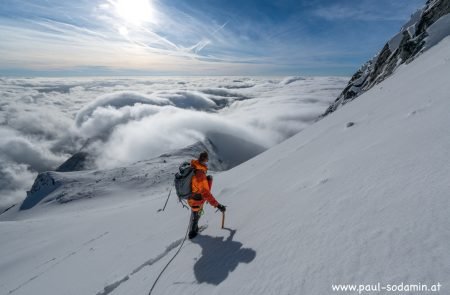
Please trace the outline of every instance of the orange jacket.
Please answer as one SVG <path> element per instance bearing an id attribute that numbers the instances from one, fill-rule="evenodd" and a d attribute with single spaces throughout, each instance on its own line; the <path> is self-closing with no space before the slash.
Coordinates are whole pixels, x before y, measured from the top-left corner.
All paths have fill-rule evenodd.
<path id="1" fill-rule="evenodd" d="M 191 186 L 193 194 L 199 194 L 215 208 L 219 204 L 210 191 L 210 186 L 207 179 L 206 174 L 207 170 L 207 166 L 201 163 L 197 160 L 191 160 L 191 166 L 196 170 L 192 179 L 192 184 Z"/>

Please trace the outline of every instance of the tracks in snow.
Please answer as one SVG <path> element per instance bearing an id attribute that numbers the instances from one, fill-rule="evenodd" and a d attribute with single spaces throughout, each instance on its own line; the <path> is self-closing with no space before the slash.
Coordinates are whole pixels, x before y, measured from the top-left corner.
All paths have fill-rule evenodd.
<path id="1" fill-rule="evenodd" d="M 134 269 L 133 271 L 126 275 L 122 278 L 104 287 L 105 288 L 101 291 L 96 293 L 96 295 L 106 295 L 111 293 L 112 292 L 123 283 L 129 280 L 131 276 L 135 275 L 137 273 L 147 266 L 150 266 L 157 262 L 167 255 L 170 251 L 177 247 L 183 242 L 183 238 L 182 238 L 175 241 L 168 245 L 164 251 L 155 257 L 148 260 Z"/>
<path id="2" fill-rule="evenodd" d="M 52 264 L 44 270 L 31 277 L 25 281 L 21 283 L 16 287 L 12 289 L 8 292 L 8 294 L 12 294 L 23 287 L 24 286 L 38 278 L 42 275 L 46 273 L 72 256 L 76 254 L 86 246 L 100 239 L 108 234 L 109 234 L 109 232 L 105 232 L 83 243 L 73 251 L 58 259 L 57 258 L 53 258 L 44 262 L 36 267 L 35 269 L 37 269 L 46 265 L 54 261 L 56 262 Z"/>

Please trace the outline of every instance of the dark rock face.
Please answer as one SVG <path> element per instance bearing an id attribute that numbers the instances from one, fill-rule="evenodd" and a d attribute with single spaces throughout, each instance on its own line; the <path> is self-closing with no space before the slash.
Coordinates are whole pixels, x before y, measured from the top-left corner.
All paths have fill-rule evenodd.
<path id="1" fill-rule="evenodd" d="M 73 155 L 56 169 L 56 171 L 60 172 L 64 172 L 79 171 L 86 170 L 94 168 L 94 166 L 93 161 L 88 153 L 84 152 L 78 152 Z"/>
<path id="2" fill-rule="evenodd" d="M 425 32 L 428 27 L 435 22 L 440 18 L 450 12 L 450 1 L 446 0 L 428 0 L 425 9 L 419 22 L 417 26 L 417 30 L 419 35 Z"/>
<path id="3" fill-rule="evenodd" d="M 54 179 L 51 172 L 43 172 L 38 175 L 30 191 L 27 191 L 27 196 L 21 205 L 19 210 L 26 210 L 32 208 L 40 202 L 44 198 L 58 187 L 60 186 L 60 183 Z"/>
<path id="4" fill-rule="evenodd" d="M 404 25 L 399 33 L 386 43 L 382 49 L 373 59 L 368 61 L 353 75 L 348 84 L 338 98 L 333 102 L 322 116 L 323 117 L 333 112 L 339 107 L 354 99 L 391 75 L 401 64 L 410 62 L 423 52 L 426 44 L 425 39 L 428 36 L 427 29 L 440 18 L 450 13 L 450 0 L 428 0 L 425 6 L 420 10 L 413 14 L 410 21 Z"/>

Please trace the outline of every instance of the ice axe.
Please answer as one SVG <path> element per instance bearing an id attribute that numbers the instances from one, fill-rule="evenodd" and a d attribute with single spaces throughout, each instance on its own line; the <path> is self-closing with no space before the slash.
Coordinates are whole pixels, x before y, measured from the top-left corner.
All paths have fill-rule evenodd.
<path id="1" fill-rule="evenodd" d="M 224 228 L 225 216 L 225 211 L 222 211 L 222 217 L 221 228 L 224 229 L 225 227 Z M 216 210 L 216 211 L 217 212 L 219 209 Z"/>
<path id="2" fill-rule="evenodd" d="M 223 211 L 222 214 L 222 219 L 221 228 L 224 229 L 225 215 L 225 211 Z"/>

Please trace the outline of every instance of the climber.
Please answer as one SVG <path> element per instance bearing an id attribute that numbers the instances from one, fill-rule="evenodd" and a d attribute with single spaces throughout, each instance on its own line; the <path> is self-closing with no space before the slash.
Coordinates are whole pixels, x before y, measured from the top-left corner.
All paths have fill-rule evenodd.
<path id="1" fill-rule="evenodd" d="M 192 178 L 191 189 L 192 187 L 192 193 L 187 201 L 192 210 L 191 217 L 191 227 L 189 233 L 189 239 L 194 238 L 197 234 L 199 229 L 198 224 L 201 215 L 203 210 L 203 206 L 206 201 L 210 203 L 214 207 L 218 209 L 222 212 L 225 212 L 226 207 L 218 202 L 211 193 L 212 181 L 212 176 L 206 175 L 207 171 L 208 153 L 205 151 L 199 154 L 198 159 L 194 159 L 191 161 L 191 165 L 194 169 L 194 174 Z"/>

